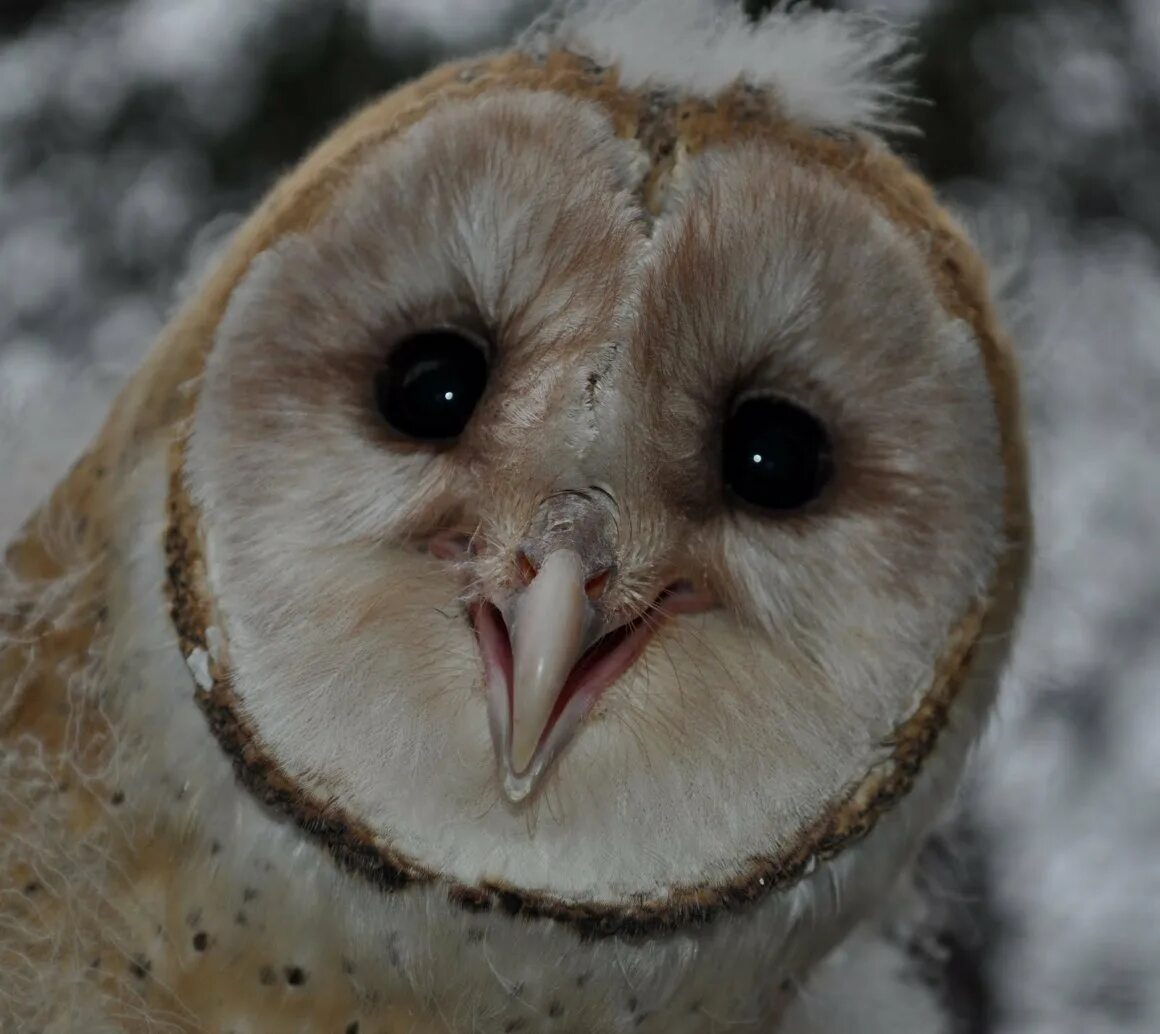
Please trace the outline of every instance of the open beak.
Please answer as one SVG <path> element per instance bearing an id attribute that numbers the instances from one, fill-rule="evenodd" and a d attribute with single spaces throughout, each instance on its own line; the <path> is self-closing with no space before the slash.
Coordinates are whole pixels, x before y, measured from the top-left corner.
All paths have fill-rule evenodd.
<path id="1" fill-rule="evenodd" d="M 613 665 L 582 662 L 600 660 L 594 649 L 607 629 L 596 604 L 589 598 L 584 564 L 575 550 L 558 549 L 548 555 L 525 587 L 516 591 L 499 608 L 489 603 L 478 604 L 474 610 L 475 625 L 485 663 L 490 724 L 505 793 L 515 803 L 530 795 L 542 773 L 572 736 L 601 690 L 634 660 L 640 649 L 628 656 L 622 652 Z"/>
<path id="2" fill-rule="evenodd" d="M 645 648 L 663 619 L 669 614 L 705 609 L 705 601 L 681 586 L 669 586 L 646 612 L 627 622 L 603 617 L 599 605 L 590 596 L 592 583 L 577 552 L 561 548 L 549 554 L 529 582 L 498 607 L 486 600 L 472 606 L 472 615 L 484 663 L 489 719 L 503 790 L 514 804 L 530 796 L 556 757 L 572 739 L 601 693 L 632 665 Z"/>
<path id="3" fill-rule="evenodd" d="M 509 705 L 510 717 L 507 756 L 511 773 L 526 773 L 560 700 L 565 682 L 587 648 L 596 642 L 600 621 L 585 592 L 581 558 L 573 551 L 560 549 L 550 555 L 525 590 L 515 597 L 506 620 L 513 658 Z"/>
<path id="4" fill-rule="evenodd" d="M 655 630 L 656 616 L 648 614 L 627 623 L 608 622 L 589 595 L 592 578 L 585 579 L 585 568 L 577 552 L 562 548 L 549 554 L 526 586 L 516 592 L 499 607 L 485 601 L 474 606 L 473 617 L 484 663 L 490 726 L 504 792 L 514 804 L 530 795 L 551 763 L 570 741 L 601 692 L 634 662 Z"/>
<path id="5" fill-rule="evenodd" d="M 569 491 L 549 495 L 532 519 L 518 549 L 519 585 L 497 588 L 496 595 L 476 599 L 468 607 L 483 662 L 489 723 L 503 792 L 515 804 L 531 795 L 605 690 L 633 665 L 667 615 L 707 609 L 713 601 L 682 580 L 666 585 L 649 607 L 629 615 L 609 604 L 606 592 L 615 571 L 617 509 L 609 494 L 601 490 Z M 432 551 L 442 555 L 433 541 Z"/>

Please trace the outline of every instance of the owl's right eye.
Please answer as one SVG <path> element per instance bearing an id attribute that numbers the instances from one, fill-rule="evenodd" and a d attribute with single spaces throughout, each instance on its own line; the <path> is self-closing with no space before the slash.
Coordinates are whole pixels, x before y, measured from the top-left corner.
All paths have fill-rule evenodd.
<path id="1" fill-rule="evenodd" d="M 380 413 L 389 426 L 403 436 L 420 441 L 445 442 L 455 439 L 463 432 L 486 386 L 488 371 L 487 345 L 484 341 L 467 331 L 449 326 L 414 333 L 396 344 L 385 368 L 376 375 L 374 385 L 376 403 Z"/>

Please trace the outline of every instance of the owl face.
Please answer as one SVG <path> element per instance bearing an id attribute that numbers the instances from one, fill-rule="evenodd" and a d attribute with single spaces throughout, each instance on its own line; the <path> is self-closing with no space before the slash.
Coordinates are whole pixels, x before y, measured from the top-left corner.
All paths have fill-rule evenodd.
<path id="1" fill-rule="evenodd" d="M 918 246 L 864 198 L 767 138 L 727 140 L 673 157 L 659 178 L 655 155 L 591 102 L 546 91 L 498 90 L 442 103 L 361 160 L 317 223 L 272 242 L 237 285 L 208 357 L 185 453 L 184 482 L 198 512 L 208 583 L 238 719 L 252 744 L 304 798 L 321 801 L 404 868 L 467 885 L 515 886 L 569 901 L 635 901 L 744 878 L 756 860 L 782 857 L 889 758 L 892 734 L 947 677 L 954 633 L 993 583 L 1003 542 L 1003 468 L 996 408 L 973 331 L 942 309 Z"/>

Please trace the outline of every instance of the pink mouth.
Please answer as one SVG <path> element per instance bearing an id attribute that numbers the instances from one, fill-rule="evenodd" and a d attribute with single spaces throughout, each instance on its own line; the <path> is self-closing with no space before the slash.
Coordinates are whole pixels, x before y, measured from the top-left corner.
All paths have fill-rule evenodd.
<path id="1" fill-rule="evenodd" d="M 632 666 L 664 622 L 673 615 L 707 610 L 711 603 L 683 581 L 668 585 L 645 612 L 602 636 L 578 660 L 566 679 L 556 700 L 537 747 L 537 758 L 528 771 L 531 778 L 543 770 L 559 752 L 604 691 Z M 506 707 L 511 709 L 513 689 L 513 654 L 508 629 L 498 608 L 487 600 L 470 604 L 469 613 L 480 646 L 489 696 L 503 694 Z M 505 750 L 504 731 L 496 726 L 494 718 L 497 709 L 493 706 L 492 734 L 498 751 Z"/>

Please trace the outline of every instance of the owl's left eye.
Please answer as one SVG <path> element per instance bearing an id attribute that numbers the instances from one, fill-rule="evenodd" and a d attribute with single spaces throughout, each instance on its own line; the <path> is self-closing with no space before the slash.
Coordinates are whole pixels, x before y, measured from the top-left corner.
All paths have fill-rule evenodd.
<path id="1" fill-rule="evenodd" d="M 385 368 L 376 375 L 374 384 L 377 407 L 386 423 L 400 434 L 416 440 L 442 442 L 455 439 L 463 432 L 486 386 L 488 371 L 487 347 L 483 341 L 469 332 L 455 328 L 437 328 L 412 334 L 396 344 Z"/>
<path id="2" fill-rule="evenodd" d="M 785 399 L 774 397 L 758 397 L 745 400 L 731 414 L 725 424 L 723 440 L 723 472 L 725 482 L 732 494 L 752 506 L 771 512 L 789 512 L 803 508 L 819 496 L 833 474 L 832 445 L 826 428 L 813 414 Z"/>

